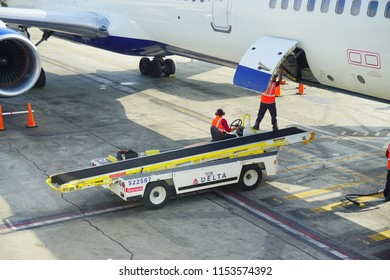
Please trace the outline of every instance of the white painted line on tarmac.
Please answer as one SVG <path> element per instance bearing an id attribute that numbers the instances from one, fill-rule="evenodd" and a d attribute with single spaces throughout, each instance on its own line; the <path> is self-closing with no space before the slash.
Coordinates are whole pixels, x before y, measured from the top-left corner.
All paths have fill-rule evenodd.
<path id="1" fill-rule="evenodd" d="M 280 228 L 281 228 L 297 237 L 299 239 L 304 240 L 309 243 L 319 248 L 340 259 L 347 260 L 351 260 L 354 259 L 350 257 L 337 250 L 332 248 L 319 240 L 319 238 L 314 238 L 313 234 L 311 234 L 302 230 L 295 229 L 295 228 L 273 217 L 261 210 L 256 208 L 233 196 L 228 193 L 221 191 L 217 190 L 216 192 L 220 195 L 236 204 L 254 214 L 261 217 L 263 219 Z"/>
<path id="2" fill-rule="evenodd" d="M 98 209 L 84 212 L 81 212 L 77 214 L 68 214 L 64 213 L 55 215 L 34 218 L 17 222 L 7 222 L 0 225 L 0 234 L 4 234 L 16 231 L 31 229 L 63 222 L 73 220 L 89 217 L 91 216 L 103 214 L 135 207 L 133 204 L 131 205 L 126 205 L 115 207 L 111 207 L 102 209 Z"/>

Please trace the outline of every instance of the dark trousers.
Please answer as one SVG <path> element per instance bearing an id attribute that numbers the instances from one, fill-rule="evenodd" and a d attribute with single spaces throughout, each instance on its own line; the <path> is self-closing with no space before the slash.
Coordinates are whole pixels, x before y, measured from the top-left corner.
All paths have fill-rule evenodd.
<path id="1" fill-rule="evenodd" d="M 227 133 L 226 132 L 223 136 L 223 140 L 224 139 L 236 138 L 236 135 Z"/>
<path id="2" fill-rule="evenodd" d="M 256 121 L 254 126 L 257 127 L 259 126 L 261 122 L 264 117 L 267 110 L 270 112 L 271 118 L 271 122 L 273 126 L 274 129 L 277 128 L 277 114 L 276 105 L 275 103 L 269 104 L 261 102 L 260 105 Z"/>
<path id="3" fill-rule="evenodd" d="M 390 193 L 390 170 L 388 170 L 387 177 L 387 179 L 384 191 L 384 195 L 385 197 L 389 197 Z"/>

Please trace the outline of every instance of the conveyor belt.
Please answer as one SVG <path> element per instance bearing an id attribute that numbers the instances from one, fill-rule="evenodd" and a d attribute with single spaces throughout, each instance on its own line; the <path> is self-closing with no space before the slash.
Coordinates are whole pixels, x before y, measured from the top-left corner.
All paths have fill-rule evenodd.
<path id="1" fill-rule="evenodd" d="M 114 173 L 133 168 L 140 167 L 167 161 L 215 151 L 236 147 L 253 143 L 280 139 L 297 134 L 303 133 L 307 132 L 305 131 L 295 127 L 283 129 L 276 132 L 259 133 L 252 135 L 223 140 L 216 142 L 212 142 L 204 145 L 170 151 L 148 156 L 135 158 L 99 166 L 64 173 L 51 176 L 51 183 L 61 185 L 75 180 L 93 177 L 105 174 Z"/>

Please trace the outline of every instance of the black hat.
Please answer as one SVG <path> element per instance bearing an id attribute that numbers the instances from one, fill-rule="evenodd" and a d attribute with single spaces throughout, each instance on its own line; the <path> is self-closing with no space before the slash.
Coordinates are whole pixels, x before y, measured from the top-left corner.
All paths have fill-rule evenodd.
<path id="1" fill-rule="evenodd" d="M 221 116 L 225 115 L 225 113 L 222 109 L 218 109 L 215 114 L 216 115 Z"/>

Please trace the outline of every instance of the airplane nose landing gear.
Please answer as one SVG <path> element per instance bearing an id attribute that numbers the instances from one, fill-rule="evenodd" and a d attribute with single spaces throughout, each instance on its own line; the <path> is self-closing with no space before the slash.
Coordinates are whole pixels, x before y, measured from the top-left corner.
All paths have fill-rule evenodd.
<path id="1" fill-rule="evenodd" d="M 163 74 L 167 77 L 168 77 L 175 74 L 175 64 L 173 60 L 171 59 L 165 59 L 164 61 L 163 57 L 156 57 L 152 60 L 146 57 L 142 57 L 139 63 L 139 68 L 140 72 L 144 75 L 149 75 L 154 78 L 158 78 L 159 77 Z"/>

